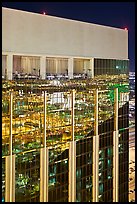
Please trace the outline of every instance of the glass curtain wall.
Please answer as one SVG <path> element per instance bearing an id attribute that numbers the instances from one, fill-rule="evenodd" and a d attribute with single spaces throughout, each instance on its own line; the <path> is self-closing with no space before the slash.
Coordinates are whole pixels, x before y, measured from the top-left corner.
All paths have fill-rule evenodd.
<path id="1" fill-rule="evenodd" d="M 71 105 L 72 107 L 71 100 L 71 92 L 63 92 L 58 90 L 58 92 L 47 93 L 47 110 L 46 123 L 47 131 L 46 129 L 47 141 L 47 146 L 54 145 L 58 143 L 60 143 L 70 141 L 71 137 Z"/>
<path id="2" fill-rule="evenodd" d="M 6 156 L 9 155 L 9 143 L 10 127 L 10 97 L 11 83 L 3 83 L 2 86 L 2 156 Z"/>
<path id="3" fill-rule="evenodd" d="M 129 62 L 128 60 L 124 60 L 108 59 L 99 59 L 95 58 L 94 61 L 94 73 L 95 77 L 97 75 L 111 75 L 124 74 L 128 74 L 129 70 Z"/>
<path id="4" fill-rule="evenodd" d="M 93 160 L 93 136 L 89 136 L 88 138 L 82 139 L 76 141 L 76 202 L 92 202 L 93 197 L 92 193 L 93 181 Z"/>
<path id="5" fill-rule="evenodd" d="M 3 144 L 2 150 L 3 156 L 9 155 L 10 133 L 10 92 L 12 91 L 13 96 L 12 109 L 12 115 L 13 113 L 12 122 L 12 153 L 16 155 L 15 164 L 15 202 L 39 202 L 39 196 L 40 164 L 40 157 L 39 148 L 42 147 L 42 141 L 44 129 L 44 114 L 43 110 L 44 98 L 41 91 L 40 93 L 38 87 L 35 90 L 35 87 L 25 81 L 20 82 L 14 81 L 7 82 L 3 83 L 2 109 L 2 146 Z M 4 183 L 3 185 L 3 195 L 4 193 Z"/>
<path id="6" fill-rule="evenodd" d="M 16 167 L 15 174 L 15 202 L 40 202 L 40 154 L 39 149 L 28 152 L 23 152 L 23 154 L 20 153 L 16 154 L 15 167 Z"/>
<path id="7" fill-rule="evenodd" d="M 124 93 L 122 98 L 120 97 L 119 103 L 120 109 L 119 107 L 118 118 L 119 136 L 119 159 L 120 163 L 119 168 L 119 202 L 122 202 L 126 200 L 128 201 L 128 182 L 127 182 L 129 179 L 128 173 L 129 169 L 129 132 L 129 102 L 126 96 L 128 94 Z"/>
<path id="8" fill-rule="evenodd" d="M 81 90 L 77 91 L 75 95 L 75 108 L 74 114 L 75 120 L 74 125 L 75 123 L 74 130 L 74 135 L 76 142 L 76 201 L 79 202 L 91 202 L 93 197 L 92 192 L 93 180 L 93 170 L 92 172 L 93 165 L 92 167 L 93 161 L 93 138 L 94 130 L 93 132 L 94 126 L 94 93 L 90 90 L 82 90 L 82 87 Z"/>
<path id="9" fill-rule="evenodd" d="M 128 201 L 128 174 L 129 146 L 128 148 L 129 140 L 129 111 L 128 113 L 129 107 L 129 95 L 129 79 L 128 81 L 129 73 L 129 61 L 127 60 L 105 59 L 94 59 L 94 64 L 95 68 L 94 72 L 95 76 L 99 83 L 104 80 L 104 85 L 99 86 L 100 89 L 104 88 L 109 90 L 108 93 L 108 100 L 109 98 L 111 105 L 114 101 L 114 88 L 118 88 L 118 98 L 119 102 L 118 113 L 118 120 L 119 140 L 119 191 L 118 189 L 119 195 L 119 202 L 123 202 Z M 106 200 L 111 201 L 112 197 L 110 195 L 112 194 L 111 183 L 106 184 L 106 185 L 108 189 L 106 193 L 104 189 L 103 195 L 99 195 L 99 199 L 100 201 L 104 201 Z M 101 149 L 101 147 L 103 141 L 104 145 L 109 141 L 110 141 L 112 146 L 112 135 L 110 131 L 109 136 L 105 133 L 104 136 L 100 136 L 100 147 Z M 113 129 L 108 127 L 113 125 L 113 118 L 110 117 L 111 122 L 108 123 L 107 128 L 103 127 L 99 126 L 100 131 L 102 132 L 104 128 L 106 129 L 105 132 L 114 130 Z M 111 151 L 110 156 L 112 153 L 111 147 L 110 145 L 110 150 L 106 148 L 105 147 L 105 152 L 102 152 L 100 148 L 100 153 L 105 158 L 107 154 L 107 151 Z M 103 190 L 105 183 L 100 187 L 99 191 Z M 109 159 L 108 158 L 107 162 L 110 163 L 110 169 L 111 167 L 111 160 Z M 105 138 L 107 135 L 108 139 L 106 140 Z M 111 108 L 109 105 L 107 107 Z M 114 112 L 111 109 L 112 113 Z M 104 175 L 107 176 L 107 173 Z M 101 112 L 98 113 L 101 114 Z M 107 163 L 106 164 L 107 167 Z"/>
<path id="10" fill-rule="evenodd" d="M 68 198 L 69 196 L 68 192 L 69 180 L 69 144 L 61 144 L 63 145 L 58 145 L 58 147 L 54 147 L 53 149 L 49 149 L 49 170 L 48 174 L 49 178 L 48 183 L 48 202 L 68 202 Z"/>
<path id="11" fill-rule="evenodd" d="M 83 91 L 85 90 L 80 90 L 76 92 L 75 97 L 75 112 L 74 114 L 75 120 L 74 124 L 76 125 L 74 127 L 75 133 L 74 132 L 75 140 L 82 138 L 87 135 L 90 134 L 91 130 L 92 132 L 94 128 L 94 96 L 93 91 L 89 90 Z"/>
<path id="12" fill-rule="evenodd" d="M 40 174 L 40 150 L 43 146 L 44 130 L 44 91 L 47 91 L 46 106 L 46 143 L 49 150 L 48 195 L 49 201 L 55 201 L 68 202 L 69 192 L 68 194 L 69 156 L 69 141 L 71 141 L 72 131 L 72 90 L 75 89 L 74 120 L 74 135 L 76 142 L 76 201 L 81 202 L 92 202 L 93 172 L 93 147 L 94 125 L 94 91 L 97 87 L 99 91 L 98 113 L 99 121 L 99 128 L 98 126 L 99 135 L 99 202 L 112 201 L 112 187 L 113 185 L 112 180 L 113 174 L 112 169 L 113 141 L 114 119 L 114 88 L 118 88 L 119 94 L 119 162 L 120 160 L 119 169 L 119 201 L 127 201 L 128 192 L 128 180 L 126 180 L 128 173 L 128 84 L 128 77 L 125 73 L 117 74 L 104 74 L 100 75 L 97 68 L 96 76 L 92 79 L 70 80 L 60 80 L 60 86 L 55 86 L 52 80 L 28 80 L 2 81 L 2 151 L 3 157 L 9 155 L 10 121 L 10 92 L 13 91 L 13 110 L 12 127 L 13 147 L 12 152 L 16 155 L 15 164 L 15 201 L 39 202 L 40 198 L 39 184 Z M 128 62 L 123 61 L 124 67 L 128 66 Z M 4 181 L 3 183 L 3 197 L 4 195 Z M 4 171 L 4 162 L 3 164 L 3 173 Z"/>
<path id="13" fill-rule="evenodd" d="M 34 87 L 31 83 L 31 86 L 26 85 L 20 82 L 21 83 L 15 83 L 15 90 L 13 96 L 13 110 L 12 127 L 13 147 L 13 153 L 16 153 L 36 148 L 41 147 L 42 143 L 42 139 L 44 134 L 43 132 L 44 126 L 43 128 L 44 122 L 44 111 L 43 107 L 44 99 L 41 92 L 39 92 L 35 93 L 34 88 Z"/>
<path id="14" fill-rule="evenodd" d="M 99 202 L 113 202 L 113 141 L 114 121 L 114 104 L 110 99 L 109 95 L 109 91 L 103 91 L 103 90 L 99 92 L 98 99 L 98 118 L 99 118 L 98 122 L 99 126 L 98 125 L 99 139 Z"/>

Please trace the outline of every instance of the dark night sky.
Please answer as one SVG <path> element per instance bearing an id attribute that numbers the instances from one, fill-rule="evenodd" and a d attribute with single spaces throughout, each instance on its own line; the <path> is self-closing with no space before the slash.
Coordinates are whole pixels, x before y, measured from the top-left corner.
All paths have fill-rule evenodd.
<path id="1" fill-rule="evenodd" d="M 123 28 L 127 27 L 129 32 L 129 52 L 130 66 L 130 70 L 133 71 L 135 70 L 135 2 L 3 2 L 1 6 L 16 9 L 33 12 L 38 13 L 42 13 L 44 10 L 48 15 L 66 18 L 76 20 L 103 25 L 115 27 L 119 28 Z"/>

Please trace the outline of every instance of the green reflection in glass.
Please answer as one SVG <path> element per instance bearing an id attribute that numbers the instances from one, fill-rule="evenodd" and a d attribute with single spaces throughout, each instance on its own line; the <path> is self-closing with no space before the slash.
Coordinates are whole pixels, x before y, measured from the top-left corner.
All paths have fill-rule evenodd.
<path id="1" fill-rule="evenodd" d="M 102 194 L 103 192 L 103 184 L 100 184 L 99 187 L 99 194 Z"/>
<path id="2" fill-rule="evenodd" d="M 120 101 L 120 93 L 125 93 L 129 92 L 129 86 L 126 84 L 116 84 L 112 85 L 109 85 L 109 90 L 108 95 L 112 103 L 114 102 L 114 89 L 117 88 L 118 88 L 118 101 Z"/>
<path id="3" fill-rule="evenodd" d="M 110 156 L 112 155 L 112 148 L 107 148 L 107 155 Z"/>
<path id="4" fill-rule="evenodd" d="M 111 163 L 111 160 L 109 158 L 107 162 L 109 167 L 110 167 Z"/>

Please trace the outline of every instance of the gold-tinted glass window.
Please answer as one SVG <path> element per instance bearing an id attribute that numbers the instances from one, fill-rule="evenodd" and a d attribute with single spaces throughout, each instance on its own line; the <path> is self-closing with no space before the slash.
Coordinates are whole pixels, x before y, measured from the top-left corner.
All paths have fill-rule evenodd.
<path id="1" fill-rule="evenodd" d="M 47 96 L 47 110 L 46 123 L 47 131 L 46 129 L 47 141 L 47 146 L 49 146 L 57 143 L 66 142 L 70 140 L 71 138 L 71 119 L 72 121 L 71 115 L 72 97 L 71 92 L 54 92 L 52 93 L 48 93 Z"/>
<path id="2" fill-rule="evenodd" d="M 75 113 L 74 111 L 75 123 L 74 121 L 75 126 L 74 128 L 75 134 L 74 132 L 75 138 L 76 140 L 81 138 L 85 136 L 89 133 L 94 129 L 94 95 L 92 91 L 87 90 L 85 91 L 80 91 L 76 92 L 75 97 Z"/>
<path id="3" fill-rule="evenodd" d="M 69 178 L 69 151 L 68 148 L 70 147 L 65 144 L 64 145 L 62 144 L 63 145 L 56 147 L 58 148 L 50 149 L 49 152 L 49 165 L 48 178 L 49 176 L 48 185 L 48 201 L 51 202 L 68 202 L 68 198 L 69 196 L 68 192 Z"/>
<path id="4" fill-rule="evenodd" d="M 40 153 L 38 149 L 37 150 L 37 151 L 35 150 L 17 154 L 16 156 L 15 165 L 15 202 L 39 202 L 40 200 Z"/>
<path id="5" fill-rule="evenodd" d="M 17 82 L 16 87 L 16 92 L 13 93 L 13 110 L 12 127 L 13 147 L 13 152 L 16 153 L 36 148 L 41 147 L 42 143 L 43 134 L 44 114 L 44 106 L 43 108 L 44 100 L 44 96 L 40 93 L 35 93 L 33 89 L 34 88 L 31 84 L 30 88 L 26 83 L 26 86 L 20 83 L 18 84 Z M 18 85 L 23 85 L 23 88 L 22 86 Z"/>
<path id="6" fill-rule="evenodd" d="M 78 140 L 76 143 L 76 201 L 79 202 L 92 202 L 93 197 L 92 193 L 93 181 L 93 165 L 92 167 L 93 161 L 93 138 L 91 135 L 91 137 L 83 139 Z"/>
<path id="7" fill-rule="evenodd" d="M 9 147 L 10 131 L 10 88 L 8 83 L 3 83 L 2 86 L 2 155 L 4 156 L 9 155 Z"/>

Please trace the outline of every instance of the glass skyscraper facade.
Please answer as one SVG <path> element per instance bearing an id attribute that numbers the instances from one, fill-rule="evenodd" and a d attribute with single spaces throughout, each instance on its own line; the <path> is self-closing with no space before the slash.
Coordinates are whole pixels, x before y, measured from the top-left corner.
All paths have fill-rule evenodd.
<path id="1" fill-rule="evenodd" d="M 128 202 L 128 181 L 129 127 L 129 114 L 128 110 L 129 102 L 129 82 L 128 78 L 129 68 L 129 60 L 105 59 L 94 58 L 93 76 L 90 75 L 89 64 L 89 60 L 77 59 L 74 60 L 74 77 L 71 79 L 67 78 L 67 68 L 68 60 L 64 58 L 57 59 L 50 57 L 46 59 L 47 69 L 48 70 L 45 74 L 45 79 L 40 79 L 39 66 L 39 58 L 35 59 L 29 57 L 29 59 L 23 58 L 31 61 L 32 66 L 27 65 L 24 61 L 23 70 L 19 70 L 17 63 L 22 62 L 17 60 L 13 64 L 13 80 L 6 79 L 6 66 L 3 65 L 2 96 L 2 201 L 29 202 L 38 202 L 42 201 L 57 202 L 67 202 L 71 201 L 82 202 L 114 202 L 112 201 L 124 202 Z M 31 69 L 37 65 L 37 69 Z M 84 63 L 87 65 L 82 69 Z M 4 55 L 5 63 L 6 65 L 6 58 Z"/>

